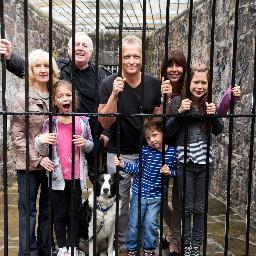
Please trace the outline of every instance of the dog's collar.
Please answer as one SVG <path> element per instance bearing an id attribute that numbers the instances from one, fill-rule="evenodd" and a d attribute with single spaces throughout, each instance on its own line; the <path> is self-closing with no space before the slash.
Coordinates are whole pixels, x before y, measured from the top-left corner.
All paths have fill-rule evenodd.
<path id="1" fill-rule="evenodd" d="M 107 212 L 113 205 L 113 204 L 106 208 L 103 208 L 97 200 L 97 209 L 103 212 Z"/>

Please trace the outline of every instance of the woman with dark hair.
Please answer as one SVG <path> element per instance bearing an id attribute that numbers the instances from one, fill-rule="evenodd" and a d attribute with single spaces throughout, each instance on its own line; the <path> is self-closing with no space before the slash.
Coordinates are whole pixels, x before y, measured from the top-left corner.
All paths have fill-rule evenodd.
<path id="1" fill-rule="evenodd" d="M 168 226 L 168 234 L 163 242 L 164 246 L 169 247 L 169 255 L 172 256 L 179 255 L 180 226 L 179 213 L 180 209 L 179 196 L 177 185 L 177 180 L 174 176 L 172 187 L 172 201 L 170 206 L 168 203 L 168 193 L 164 199 L 164 217 L 165 221 Z M 167 70 L 165 70 L 166 65 L 163 60 L 161 67 L 161 77 L 165 77 L 166 75 L 172 87 L 172 93 L 167 101 L 169 105 L 174 96 L 181 95 L 183 86 L 185 82 L 185 78 L 187 69 L 187 64 L 185 55 L 180 50 L 175 50 L 170 53 L 168 57 Z"/>
<path id="2" fill-rule="evenodd" d="M 166 65 L 165 65 L 164 61 L 162 62 L 161 69 L 161 77 L 165 77 L 165 75 L 166 75 L 172 86 L 172 96 L 170 97 L 174 97 L 176 95 L 180 95 L 181 93 L 183 82 L 184 84 L 187 68 L 187 63 L 185 55 L 181 51 L 177 50 L 175 50 L 170 53 L 168 57 L 167 68 L 167 70 L 165 70 Z"/>

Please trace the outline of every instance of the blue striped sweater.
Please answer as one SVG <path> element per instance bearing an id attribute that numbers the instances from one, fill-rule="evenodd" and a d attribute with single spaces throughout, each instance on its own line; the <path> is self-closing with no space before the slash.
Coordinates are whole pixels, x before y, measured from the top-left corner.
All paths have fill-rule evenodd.
<path id="1" fill-rule="evenodd" d="M 142 198 L 149 199 L 157 199 L 161 198 L 161 178 L 160 169 L 162 165 L 162 152 L 158 151 L 147 146 L 143 146 L 142 151 L 142 175 L 141 184 Z M 124 161 L 124 172 L 134 175 L 133 180 L 133 184 L 132 189 L 133 195 L 138 195 L 139 185 L 139 159 L 136 159 L 134 164 Z M 169 166 L 170 170 L 170 177 L 176 176 L 176 160 L 177 162 L 176 148 L 169 146 L 168 147 L 165 153 L 165 163 Z M 164 189 L 166 191 L 168 182 L 165 182 Z"/>

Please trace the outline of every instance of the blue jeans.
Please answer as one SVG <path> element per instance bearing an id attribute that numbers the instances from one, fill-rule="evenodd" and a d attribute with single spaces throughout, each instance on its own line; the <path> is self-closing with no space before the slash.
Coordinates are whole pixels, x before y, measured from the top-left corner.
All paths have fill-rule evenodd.
<path id="1" fill-rule="evenodd" d="M 158 216 L 160 209 L 161 199 L 147 199 L 141 198 L 141 222 L 143 230 L 142 231 L 143 236 L 141 240 L 143 241 L 143 250 L 154 250 L 157 246 L 158 229 L 159 227 L 158 220 Z M 129 218 L 128 231 L 126 241 L 126 246 L 127 250 L 132 251 L 137 250 L 137 247 L 141 247 L 141 245 L 137 243 L 138 233 L 138 195 L 133 195 L 131 203 L 130 213 Z"/>
<path id="2" fill-rule="evenodd" d="M 29 231 L 30 235 L 29 256 L 48 256 L 48 239 L 49 235 L 48 214 L 48 180 L 45 171 L 29 171 L 29 187 L 30 191 L 29 198 L 29 206 L 30 229 Z M 27 213 L 26 204 L 26 171 L 17 171 L 17 176 L 19 196 L 18 209 L 19 207 L 19 256 L 23 256 L 27 255 L 26 252 L 26 211 Z M 36 215 L 37 211 L 36 206 L 37 195 L 39 191 L 40 187 L 39 210 L 38 219 L 37 238 L 35 234 L 36 222 Z"/>

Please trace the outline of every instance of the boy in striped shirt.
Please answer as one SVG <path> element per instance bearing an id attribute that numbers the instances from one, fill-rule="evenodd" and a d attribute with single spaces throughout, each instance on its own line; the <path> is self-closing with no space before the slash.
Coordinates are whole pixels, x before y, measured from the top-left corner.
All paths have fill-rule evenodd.
<path id="1" fill-rule="evenodd" d="M 139 179 L 139 159 L 136 159 L 134 164 L 122 160 L 122 157 L 119 158 L 115 157 L 115 165 L 123 168 L 123 171 L 134 175 L 132 190 L 133 194 L 131 202 L 128 230 L 126 242 L 127 255 L 136 255 L 137 248 L 143 246 L 145 256 L 155 255 L 155 250 L 157 245 L 158 229 L 159 228 L 158 221 L 158 216 L 160 208 L 162 192 L 161 185 L 161 176 L 163 176 L 164 182 L 164 194 L 166 194 L 169 177 L 173 177 L 175 175 L 176 163 L 176 149 L 168 145 L 165 145 L 165 165 L 162 166 L 162 149 L 163 133 L 161 120 L 154 118 L 150 118 L 144 120 L 144 134 L 147 145 L 144 145 L 142 149 L 142 164 L 141 185 Z M 137 244 L 138 230 L 138 203 L 139 187 L 141 186 L 141 223 L 143 230 L 142 244 Z"/>

